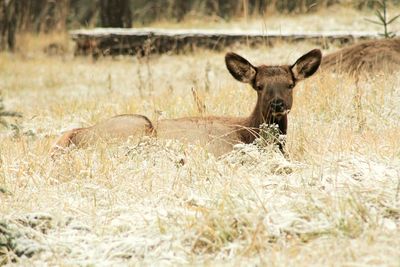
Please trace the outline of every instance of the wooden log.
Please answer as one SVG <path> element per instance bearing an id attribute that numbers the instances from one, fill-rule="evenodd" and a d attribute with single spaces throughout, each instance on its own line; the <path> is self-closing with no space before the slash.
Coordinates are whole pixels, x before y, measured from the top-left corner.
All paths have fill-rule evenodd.
<path id="1" fill-rule="evenodd" d="M 367 40 L 379 38 L 377 34 L 365 32 L 356 32 L 348 33 L 344 32 L 316 33 L 308 33 L 298 34 L 275 32 L 246 31 L 220 30 L 175 30 L 144 28 L 120 29 L 122 28 L 97 28 L 90 30 L 76 30 L 70 32 L 71 37 L 76 43 L 75 55 L 91 55 L 95 57 L 102 55 L 138 54 L 142 55 L 156 53 L 166 53 L 168 52 L 179 53 L 199 48 L 218 50 L 237 44 L 245 44 L 251 47 L 261 45 L 266 45 L 270 46 L 278 41 L 293 42 L 310 41 L 316 44 L 325 46 L 331 43 L 347 44 L 352 43 L 356 40 Z"/>

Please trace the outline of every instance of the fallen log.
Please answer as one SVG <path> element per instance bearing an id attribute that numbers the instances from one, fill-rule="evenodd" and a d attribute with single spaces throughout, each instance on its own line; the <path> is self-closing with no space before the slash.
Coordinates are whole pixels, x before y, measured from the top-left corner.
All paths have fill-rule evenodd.
<path id="1" fill-rule="evenodd" d="M 309 41 L 313 42 L 317 45 L 325 46 L 331 43 L 348 44 L 354 43 L 357 40 L 366 40 L 375 39 L 379 36 L 374 33 L 356 32 L 348 33 L 342 32 L 320 33 L 303 33 L 299 34 L 265 31 L 212 30 L 168 29 L 140 28 L 123 29 L 121 28 L 97 28 L 88 30 L 75 30 L 70 32 L 71 37 L 76 42 L 75 55 L 91 55 L 95 57 L 102 55 L 126 55 L 160 53 L 165 53 L 169 52 L 178 53 L 186 51 L 192 51 L 197 48 L 220 50 L 236 44 L 245 44 L 251 47 L 259 45 L 265 45 L 270 46 L 279 41 L 292 42 Z"/>

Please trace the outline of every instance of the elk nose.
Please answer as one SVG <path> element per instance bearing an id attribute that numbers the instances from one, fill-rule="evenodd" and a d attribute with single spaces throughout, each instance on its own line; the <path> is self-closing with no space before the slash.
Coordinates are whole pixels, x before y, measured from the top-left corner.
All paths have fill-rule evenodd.
<path id="1" fill-rule="evenodd" d="M 284 110 L 284 101 L 281 99 L 276 99 L 271 102 L 271 109 L 276 112 L 283 112 Z"/>

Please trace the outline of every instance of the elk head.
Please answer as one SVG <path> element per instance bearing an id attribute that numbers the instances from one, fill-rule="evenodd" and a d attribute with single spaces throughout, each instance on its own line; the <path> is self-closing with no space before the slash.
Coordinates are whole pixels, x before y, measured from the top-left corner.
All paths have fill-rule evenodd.
<path id="1" fill-rule="evenodd" d="M 315 49 L 300 57 L 293 65 L 271 66 L 263 65 L 256 67 L 242 57 L 234 53 L 227 53 L 225 57 L 226 65 L 229 71 L 236 80 L 249 84 L 257 91 L 258 99 L 254 116 L 259 116 L 259 123 L 267 122 L 268 123 L 276 122 L 289 113 L 292 107 L 293 99 L 293 90 L 297 82 L 309 77 L 316 72 L 321 62 L 321 50 Z M 254 125 L 256 128 L 260 125 Z"/>

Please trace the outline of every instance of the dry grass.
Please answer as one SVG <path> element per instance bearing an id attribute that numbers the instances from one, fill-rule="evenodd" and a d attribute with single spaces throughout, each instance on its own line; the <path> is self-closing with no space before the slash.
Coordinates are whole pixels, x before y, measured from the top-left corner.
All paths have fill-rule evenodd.
<path id="1" fill-rule="evenodd" d="M 266 32 L 271 31 L 280 31 L 284 33 L 313 32 L 341 31 L 348 32 L 360 31 L 375 32 L 382 32 L 382 26 L 373 24 L 365 20 L 366 18 L 375 19 L 375 11 L 366 9 L 362 11 L 357 10 L 351 7 L 352 3 L 347 4 L 335 5 L 328 8 L 317 11 L 304 14 L 281 14 L 272 12 L 262 16 L 250 16 L 246 18 L 242 17 L 237 18 L 230 21 L 226 21 L 219 17 L 204 19 L 204 17 L 194 14 L 182 22 L 176 23 L 169 21 L 159 21 L 153 22 L 150 26 L 158 27 L 179 28 L 185 27 L 192 28 L 215 28 L 254 29 L 261 29 Z M 400 6 L 391 6 L 389 9 L 389 17 L 393 17 L 400 13 Z M 395 32 L 400 31 L 400 23 L 396 22 L 390 25 L 391 30 Z M 140 27 L 142 25 L 135 25 Z"/>
<path id="2" fill-rule="evenodd" d="M 0 264 L 22 254 L 18 265 L 114 265 L 118 264 L 143 265 L 204 265 L 333 266 L 398 266 L 400 259 L 400 147 L 397 142 L 400 138 L 400 81 L 397 75 L 383 75 L 371 77 L 360 84 L 361 96 L 357 97 L 357 90 L 352 79 L 346 76 L 320 73 L 297 87 L 294 108 L 290 115 L 288 142 L 290 159 L 286 160 L 271 148 L 260 149 L 253 145 L 241 146 L 218 160 L 198 147 L 183 145 L 174 141 L 144 139 L 140 141 L 71 151 L 53 162 L 47 154 L 54 139 L 61 131 L 78 126 L 87 126 L 116 114 L 125 113 L 142 113 L 152 118 L 197 115 L 199 111 L 191 90 L 193 88 L 205 104 L 205 114 L 248 115 L 255 102 L 255 93 L 247 86 L 234 81 L 225 68 L 222 53 L 203 51 L 188 55 L 167 55 L 150 57 L 148 66 L 133 58 L 102 59 L 96 62 L 86 58 L 52 57 L 22 51 L 16 55 L 0 54 L 0 86 L 8 108 L 22 112 L 24 117 L 14 122 L 19 128 L 13 131 L 3 129 L 0 138 L 0 244 L 7 243 L 10 250 L 4 254 L 5 247 L 0 247 Z M 240 47 L 235 50 L 255 62 L 272 64 L 290 62 L 314 47 L 310 44 L 292 45 L 282 44 L 272 48 L 249 49 Z"/>

